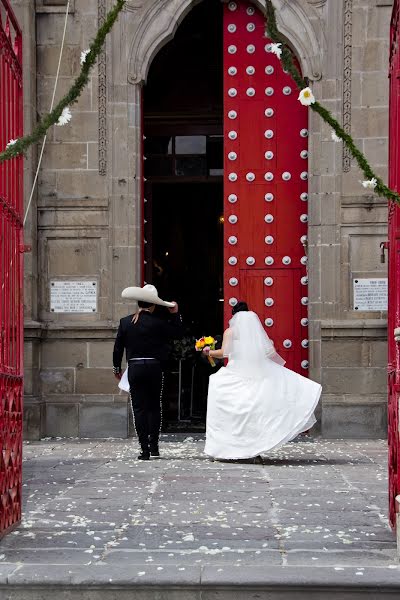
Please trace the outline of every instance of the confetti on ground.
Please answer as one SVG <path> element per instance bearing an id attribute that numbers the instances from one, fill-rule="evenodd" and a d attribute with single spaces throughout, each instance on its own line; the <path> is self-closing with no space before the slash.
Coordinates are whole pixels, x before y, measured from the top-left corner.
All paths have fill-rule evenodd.
<path id="1" fill-rule="evenodd" d="M 204 440 L 200 435 L 186 436 L 163 436 L 160 446 L 162 457 L 144 464 L 136 460 L 138 450 L 136 440 L 46 440 L 24 444 L 24 516 L 20 528 L 2 540 L 1 565 L 13 564 L 74 565 L 86 565 L 92 569 L 107 565 L 115 565 L 137 573 L 138 577 L 149 576 L 148 568 L 159 574 L 174 568 L 182 572 L 192 565 L 215 565 L 220 573 L 226 566 L 329 566 L 339 571 L 351 566 L 356 577 L 362 577 L 365 565 L 397 569 L 395 541 L 387 520 L 386 440 L 323 440 L 301 439 L 263 457 L 263 464 L 248 462 L 212 462 L 203 454 Z"/>

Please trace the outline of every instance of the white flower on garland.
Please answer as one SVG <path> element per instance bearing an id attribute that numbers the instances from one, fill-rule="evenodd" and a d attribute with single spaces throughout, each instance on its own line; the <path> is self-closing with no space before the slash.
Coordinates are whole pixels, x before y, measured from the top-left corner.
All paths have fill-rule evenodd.
<path id="1" fill-rule="evenodd" d="M 301 104 L 305 106 L 309 106 L 314 103 L 315 103 L 315 98 L 310 87 L 307 87 L 302 90 L 301 91 L 298 97 L 298 99 L 301 103 Z"/>
<path id="2" fill-rule="evenodd" d="M 331 139 L 335 142 L 340 142 L 341 140 L 341 139 L 336 133 L 334 130 L 332 130 L 331 135 Z"/>
<path id="3" fill-rule="evenodd" d="M 63 109 L 62 113 L 59 118 L 57 123 L 55 124 L 58 126 L 63 126 L 69 123 L 72 118 L 72 115 L 69 107 L 68 106 Z"/>
<path id="4" fill-rule="evenodd" d="M 373 178 L 369 180 L 365 180 L 361 182 L 363 187 L 366 189 L 368 189 L 375 190 L 375 189 L 377 185 L 377 179 L 375 178 Z"/>
<path id="5" fill-rule="evenodd" d="M 12 139 L 7 143 L 6 148 L 7 149 L 16 144 L 18 140 L 16 139 Z"/>
<path id="6" fill-rule="evenodd" d="M 80 57 L 80 64 L 83 65 L 85 63 L 87 55 L 89 54 L 90 50 L 91 49 L 87 49 L 83 51 L 82 50 Z"/>
<path id="7" fill-rule="evenodd" d="M 282 50 L 281 48 L 282 44 L 280 43 L 271 43 L 270 46 L 270 52 L 274 54 L 280 59 L 282 54 Z"/>

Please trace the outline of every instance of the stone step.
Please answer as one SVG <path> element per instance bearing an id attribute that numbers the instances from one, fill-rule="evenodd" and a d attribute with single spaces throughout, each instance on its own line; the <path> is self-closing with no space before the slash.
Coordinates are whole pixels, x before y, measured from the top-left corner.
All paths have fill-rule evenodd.
<path id="1" fill-rule="evenodd" d="M 53 600 L 58 597 L 67 600 L 151 600 L 323 600 L 394 599 L 400 596 L 400 567 L 348 567 L 344 568 L 324 567 L 272 567 L 192 566 L 188 567 L 136 565 L 131 566 L 91 565 L 75 567 L 69 565 L 27 566 L 1 565 L 0 570 L 0 598 L 10 600 Z"/>

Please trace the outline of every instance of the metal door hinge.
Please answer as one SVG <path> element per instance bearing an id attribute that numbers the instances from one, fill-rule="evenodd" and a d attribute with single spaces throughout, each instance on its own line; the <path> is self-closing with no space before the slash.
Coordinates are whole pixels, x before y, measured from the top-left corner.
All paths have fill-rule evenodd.
<path id="1" fill-rule="evenodd" d="M 388 250 L 389 246 L 389 242 L 385 241 L 387 242 L 381 242 L 380 245 L 381 252 L 380 261 L 383 265 L 386 261 L 385 252 L 385 250 Z"/>

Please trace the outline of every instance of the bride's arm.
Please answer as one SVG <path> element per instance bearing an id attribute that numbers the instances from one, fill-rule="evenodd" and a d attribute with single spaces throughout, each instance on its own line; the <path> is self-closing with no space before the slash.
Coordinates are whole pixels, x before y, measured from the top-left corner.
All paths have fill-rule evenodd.
<path id="1" fill-rule="evenodd" d="M 223 359 L 227 354 L 226 350 L 227 348 L 227 343 L 230 336 L 230 329 L 227 329 L 224 333 L 222 342 L 222 346 L 220 349 L 216 350 L 210 350 L 208 354 L 211 358 Z"/>

